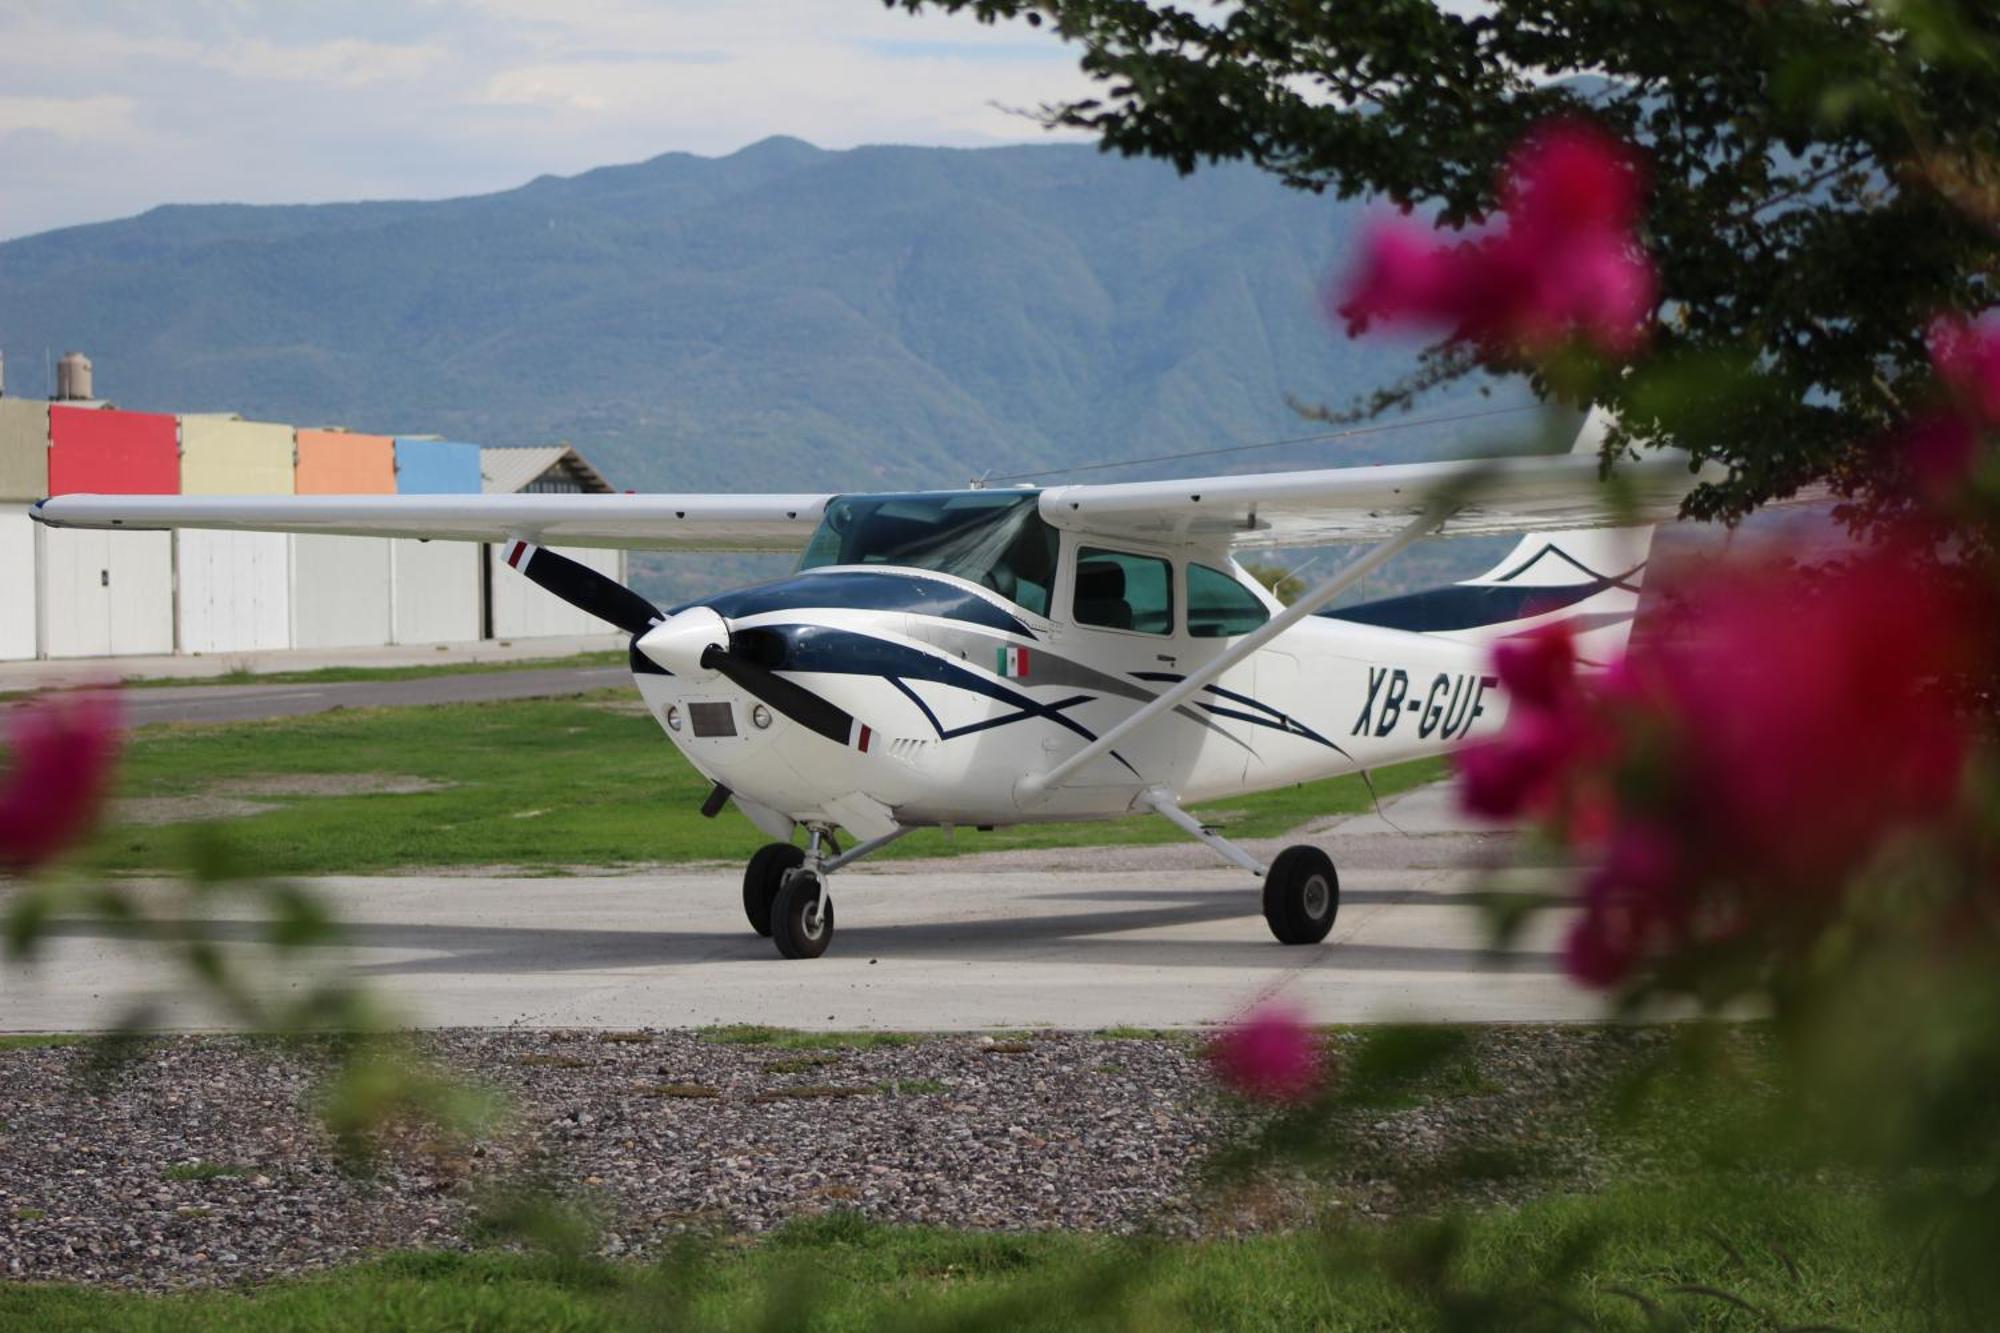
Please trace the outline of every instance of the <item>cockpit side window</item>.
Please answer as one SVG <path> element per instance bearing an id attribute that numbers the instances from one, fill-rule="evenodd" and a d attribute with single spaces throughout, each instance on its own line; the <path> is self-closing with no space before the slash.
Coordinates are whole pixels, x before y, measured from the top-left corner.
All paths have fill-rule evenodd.
<path id="1" fill-rule="evenodd" d="M 1059 546 L 1058 533 L 1040 518 L 1038 491 L 967 491 L 961 492 L 836 497 L 829 505 L 801 560 L 800 570 L 835 564 L 878 564 L 930 570 L 958 576 L 981 584 L 1036 615 L 1048 615 Z"/>
<path id="2" fill-rule="evenodd" d="M 1160 558 L 1094 548 L 1078 548 L 1073 613 L 1076 624 L 1160 635 L 1173 634 L 1174 612 L 1172 565 Z"/>
<path id="3" fill-rule="evenodd" d="M 1191 637 L 1233 637 L 1251 632 L 1269 620 L 1269 613 L 1264 603 L 1237 579 L 1224 571 L 1197 563 L 1190 563 L 1186 570 L 1188 631 Z"/>

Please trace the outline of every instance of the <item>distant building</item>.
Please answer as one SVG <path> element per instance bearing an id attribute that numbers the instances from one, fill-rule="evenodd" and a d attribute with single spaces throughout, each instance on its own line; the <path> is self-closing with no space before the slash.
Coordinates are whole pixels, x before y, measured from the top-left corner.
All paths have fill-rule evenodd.
<path id="1" fill-rule="evenodd" d="M 488 545 L 484 553 L 486 637 L 500 640 L 598 633 L 604 628 L 601 622 L 540 589 L 504 566 L 500 547 Z M 483 491 L 490 494 L 527 493 L 613 494 L 616 489 L 570 445 L 561 445 L 515 448 L 484 448 L 479 452 Z M 627 556 L 622 550 L 552 548 L 624 583 L 627 578 Z"/>
<path id="2" fill-rule="evenodd" d="M 616 493 L 616 489 L 569 444 L 544 446 L 500 448 L 482 448 L 480 459 L 483 492 L 491 494 L 528 493 Z"/>
<path id="3" fill-rule="evenodd" d="M 94 398 L 89 358 L 71 353 L 62 389 L 75 397 L 46 401 L 0 396 L 0 612 L 0 660 L 460 642 L 601 633 L 606 627 L 501 566 L 494 549 L 468 543 L 205 531 L 113 532 L 42 528 L 27 517 L 33 500 L 76 492 L 170 494 L 469 494 L 523 491 L 612 492 L 612 486 L 570 446 L 493 450 L 429 437 L 391 437 L 241 420 L 233 414 L 164 415 L 121 411 Z M 617 578 L 626 576 L 622 551 L 566 552 Z"/>

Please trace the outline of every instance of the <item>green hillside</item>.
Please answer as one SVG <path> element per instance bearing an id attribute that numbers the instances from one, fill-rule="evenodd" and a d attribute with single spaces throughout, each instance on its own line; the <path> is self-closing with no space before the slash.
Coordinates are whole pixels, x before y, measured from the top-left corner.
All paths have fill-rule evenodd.
<path id="1" fill-rule="evenodd" d="M 1288 191 L 1251 169 L 1217 168 L 1183 179 L 1159 164 L 1106 157 L 1087 147 L 817 149 L 795 139 L 770 139 L 721 160 L 677 154 L 459 201 L 284 207 L 176 207 L 0 244 L 0 339 L 17 392 L 37 392 L 46 349 L 84 348 L 97 360 L 101 389 L 124 406 L 219 411 L 380 431 L 436 432 L 500 445 L 568 437 L 624 485 L 637 488 L 862 487 L 959 484 L 968 476 L 1299 433 L 1285 394 L 1334 399 L 1397 373 L 1408 350 L 1336 337 L 1316 311 L 1317 286 L 1342 260 L 1358 207 Z M 1436 436 L 1397 435 L 1345 459 L 1445 446 Z"/>
<path id="2" fill-rule="evenodd" d="M 0 244 L 0 342 L 15 393 L 40 393 L 45 353 L 77 346 L 95 358 L 99 391 L 126 407 L 172 411 L 232 410 L 267 419 L 386 432 L 435 433 L 497 445 L 572 440 L 620 485 L 637 489 L 867 489 L 916 486 L 1310 433 L 1286 397 L 1338 402 L 1407 370 L 1413 349 L 1378 339 L 1353 343 L 1328 326 L 1318 307 L 1323 280 L 1343 266 L 1364 207 L 1289 191 L 1251 168 L 1223 166 L 1180 178 L 1169 167 L 1064 144 L 973 150 L 880 147 L 830 153 L 795 139 L 770 139 L 719 160 L 676 154 L 461 200 L 276 207 L 179 206 Z M 1092 477 L 1347 463 L 1459 454 L 1523 423 L 1505 417 Z M 757 562 L 646 560 L 639 577 L 662 595 L 692 595 L 763 569 Z M 1425 412 L 1475 407 L 1469 389 Z M 1461 574 L 1484 562 L 1452 550 L 1446 562 Z"/>

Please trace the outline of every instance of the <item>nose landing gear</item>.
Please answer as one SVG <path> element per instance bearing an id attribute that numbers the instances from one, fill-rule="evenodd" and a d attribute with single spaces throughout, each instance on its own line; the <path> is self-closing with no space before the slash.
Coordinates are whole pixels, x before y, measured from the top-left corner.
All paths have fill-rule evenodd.
<path id="1" fill-rule="evenodd" d="M 804 863 L 805 851 L 790 843 L 772 843 L 760 848 L 751 858 L 746 868 L 743 883 L 743 903 L 746 916 L 752 928 L 759 936 L 770 937 L 773 933 L 772 916 L 774 904 L 785 878 Z"/>
<path id="2" fill-rule="evenodd" d="M 808 824 L 808 846 L 803 849 L 789 843 L 770 843 L 754 854 L 745 869 L 743 899 L 746 916 L 757 934 L 770 937 L 781 955 L 789 960 L 822 956 L 832 941 L 834 927 L 834 909 L 827 887 L 831 874 L 909 833 L 909 826 L 899 827 L 887 835 L 863 842 L 843 853 L 839 851 L 829 827 Z"/>
<path id="3" fill-rule="evenodd" d="M 833 904 L 826 890 L 824 875 L 802 867 L 789 873 L 773 904 L 771 936 L 781 955 L 789 959 L 812 958 L 822 955 L 832 940 L 834 924 Z"/>

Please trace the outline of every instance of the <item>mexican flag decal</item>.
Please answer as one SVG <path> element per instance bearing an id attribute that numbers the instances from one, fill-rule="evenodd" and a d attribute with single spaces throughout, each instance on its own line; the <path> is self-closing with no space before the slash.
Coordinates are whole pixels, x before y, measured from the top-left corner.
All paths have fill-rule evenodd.
<path id="1" fill-rule="evenodd" d="M 1029 654 L 1026 648 L 1015 646 L 1007 646 L 997 650 L 997 664 L 996 669 L 1004 678 L 1023 678 L 1029 675 Z"/>

